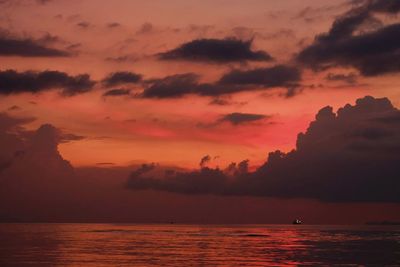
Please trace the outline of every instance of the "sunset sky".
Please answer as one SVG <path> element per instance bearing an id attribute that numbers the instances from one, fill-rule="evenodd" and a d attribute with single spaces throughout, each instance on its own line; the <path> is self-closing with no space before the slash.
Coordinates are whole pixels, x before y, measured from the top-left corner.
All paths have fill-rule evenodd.
<path id="1" fill-rule="evenodd" d="M 77 169 L 99 169 L 126 170 L 126 180 L 134 166 L 165 166 L 179 170 L 192 170 L 205 167 L 214 170 L 224 169 L 232 162 L 246 162 L 246 173 L 255 171 L 256 177 L 284 177 L 292 175 L 266 166 L 269 153 L 276 151 L 301 153 L 311 147 L 323 147 L 330 151 L 348 144 L 366 148 L 350 138 L 349 127 L 360 123 L 357 134 L 364 134 L 371 143 L 362 155 L 349 156 L 354 165 L 345 167 L 349 174 L 364 175 L 357 168 L 375 163 L 377 169 L 369 172 L 377 174 L 381 170 L 390 170 L 381 177 L 391 176 L 395 169 L 393 163 L 399 160 L 398 153 L 382 152 L 384 148 L 400 149 L 399 106 L 400 38 L 399 1 L 293 0 L 268 1 L 262 0 L 178 0 L 162 1 L 121 0 L 115 1 L 79 0 L 0 0 L 0 118 L 1 144 L 8 148 L 10 135 L 28 143 L 41 124 L 57 131 L 55 145 L 61 157 Z M 351 213 L 351 209 L 366 210 L 363 219 L 398 219 L 394 212 L 400 211 L 398 192 L 399 179 L 387 181 L 369 199 L 364 191 L 357 195 L 330 196 L 331 190 L 322 197 L 318 194 L 295 194 L 290 190 L 283 192 L 278 182 L 267 185 L 283 193 L 255 192 L 242 185 L 240 176 L 238 185 L 217 190 L 196 187 L 192 201 L 204 194 L 219 195 L 234 195 L 240 205 L 254 205 L 240 201 L 242 194 L 261 211 L 266 197 L 283 197 L 278 205 L 289 206 L 287 198 L 307 198 L 298 205 L 309 208 L 309 214 L 325 209 L 319 201 L 327 201 L 338 212 Z M 132 173 L 127 194 L 145 194 L 139 189 L 154 189 L 166 192 L 144 197 L 153 201 L 165 194 L 179 194 L 167 197 L 172 203 L 179 202 L 176 198 L 188 198 L 185 185 L 175 188 L 172 184 L 137 180 Z M 386 127 L 371 121 L 389 115 L 394 123 Z M 6 162 L 18 149 L 11 148 L 0 159 Z M 339 121 L 332 124 L 323 120 L 336 113 Z M 366 202 L 386 208 L 377 208 L 369 215 Z M 366 177 L 366 187 L 373 189 L 377 182 Z M 313 161 L 306 160 L 311 153 L 301 157 L 306 165 Z M 381 141 L 382 133 L 390 132 L 389 138 Z M 189 175 L 189 182 L 196 183 L 198 179 Z M 333 133 L 341 137 L 330 142 Z M 305 133 L 305 139 L 297 136 L 301 132 Z M 333 160 L 337 167 L 341 168 L 339 161 Z M 354 201 L 358 203 L 334 204 Z M 181 181 L 178 175 L 173 181 Z"/>

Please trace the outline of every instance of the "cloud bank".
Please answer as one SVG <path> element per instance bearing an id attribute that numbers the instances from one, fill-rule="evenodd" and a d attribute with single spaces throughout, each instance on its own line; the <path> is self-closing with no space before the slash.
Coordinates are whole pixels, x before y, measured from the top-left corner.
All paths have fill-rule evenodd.
<path id="1" fill-rule="evenodd" d="M 398 176 L 398 169 L 400 142 L 400 111 L 394 107 L 387 98 L 378 99 L 369 96 L 357 100 L 354 106 L 348 104 L 334 113 L 331 107 L 326 107 L 320 110 L 306 132 L 298 135 L 296 149 L 288 153 L 276 151 L 269 154 L 267 162 L 253 172 L 248 171 L 247 161 L 237 164 L 233 163 L 225 169 L 203 167 L 198 171 L 166 173 L 163 177 L 152 176 L 150 172 L 139 176 L 131 176 L 128 181 L 127 186 L 134 190 L 152 189 L 187 194 L 244 195 L 255 196 L 292 198 L 311 198 L 329 202 L 400 202 L 400 180 Z"/>

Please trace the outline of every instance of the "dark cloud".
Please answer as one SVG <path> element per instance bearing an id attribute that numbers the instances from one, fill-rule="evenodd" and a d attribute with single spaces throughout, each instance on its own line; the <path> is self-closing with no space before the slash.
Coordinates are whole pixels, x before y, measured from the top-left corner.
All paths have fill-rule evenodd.
<path id="1" fill-rule="evenodd" d="M 111 89 L 113 90 L 109 90 L 102 95 L 106 97 L 109 96 L 125 96 L 130 94 L 130 90 L 128 89 Z"/>
<path id="2" fill-rule="evenodd" d="M 249 61 L 271 61 L 272 57 L 267 53 L 263 51 L 251 51 L 252 40 L 248 41 L 244 41 L 232 38 L 227 39 L 197 39 L 183 44 L 172 50 L 159 54 L 159 58 L 163 60 L 177 60 L 200 61 L 220 63 Z"/>
<path id="3" fill-rule="evenodd" d="M 159 179 L 148 176 L 136 176 L 134 172 L 130 177 L 127 184 L 129 188 L 137 190 L 144 190 L 149 189 L 190 194 L 220 194 L 223 190 L 228 181 L 227 176 L 223 172 L 218 169 L 212 169 L 205 167 L 197 171 L 187 172 L 172 172 L 167 174 L 165 179 Z"/>
<path id="4" fill-rule="evenodd" d="M 111 22 L 113 23 L 108 23 L 107 26 L 109 28 L 116 28 L 121 26 L 121 24 L 116 22 Z"/>
<path id="5" fill-rule="evenodd" d="M 137 169 L 131 173 L 131 177 L 139 177 L 155 169 L 158 166 L 154 163 L 148 163 L 150 164 L 144 163 L 146 164 L 143 164 Z"/>
<path id="6" fill-rule="evenodd" d="M 314 42 L 303 50 L 297 56 L 297 60 L 307 66 L 315 70 L 322 70 L 327 68 L 336 66 L 353 67 L 360 71 L 360 73 L 366 76 L 373 76 L 400 71 L 400 40 L 396 37 L 400 35 L 400 23 L 384 26 L 382 22 L 375 16 L 376 13 L 385 14 L 397 14 L 400 10 L 400 5 L 398 0 L 370 0 L 368 1 L 362 1 L 352 9 L 342 16 L 335 20 L 329 32 L 321 35 L 317 36 Z"/>
<path id="7" fill-rule="evenodd" d="M 209 155 L 205 155 L 207 156 L 202 157 L 199 164 L 200 168 L 204 168 L 211 160 L 211 157 Z"/>
<path id="8" fill-rule="evenodd" d="M 157 98 L 161 99 L 166 98 L 178 98 L 190 94 L 205 96 L 217 96 L 221 95 L 230 94 L 246 90 L 247 89 L 243 86 L 240 87 L 236 86 L 208 83 L 199 83 L 199 75 L 192 73 L 186 73 L 184 74 L 179 74 L 165 77 L 165 78 L 148 81 L 149 86 L 144 90 L 140 97 L 147 98 Z"/>
<path id="9" fill-rule="evenodd" d="M 247 123 L 252 122 L 259 121 L 264 119 L 269 118 L 269 116 L 260 114 L 242 113 L 236 113 L 238 112 L 234 113 L 227 114 L 221 117 L 218 121 L 221 122 L 228 122 L 232 124 L 233 125 L 238 125 Z"/>
<path id="10" fill-rule="evenodd" d="M 284 87 L 288 89 L 287 96 L 291 95 L 296 90 L 297 84 L 301 77 L 300 71 L 296 68 L 282 65 L 271 67 L 246 71 L 234 70 L 226 74 L 216 83 L 203 83 L 199 82 L 199 76 L 193 73 L 177 74 L 160 79 L 156 79 L 148 81 L 149 86 L 142 92 L 141 97 L 148 98 L 176 98 L 191 94 L 203 96 L 216 96 L 227 95 L 245 91 L 260 90 L 264 90 L 269 88 Z"/>
<path id="11" fill-rule="evenodd" d="M 198 75 L 191 73 L 184 74 L 180 74 L 164 77 L 166 78 L 152 80 L 150 86 L 144 90 L 141 97 L 148 98 L 172 98 L 181 97 L 187 94 L 195 93 L 198 87 Z"/>
<path id="12" fill-rule="evenodd" d="M 72 173 L 72 168 L 69 163 L 63 160 L 57 149 L 58 144 L 81 140 L 85 138 L 84 136 L 68 133 L 56 128 L 48 123 L 41 126 L 36 130 L 32 131 L 26 129 L 24 126 L 36 120 L 32 117 L 15 117 L 5 113 L 0 113 L 0 147 L 2 148 L 0 151 L 0 182 L 3 186 L 12 181 L 10 177 L 15 177 L 17 183 L 24 181 L 27 186 L 31 186 L 29 180 L 25 180 L 25 176 L 29 177 L 33 175 L 38 175 L 37 179 L 41 179 L 41 174 L 50 170 L 54 176 L 64 176 L 63 170 L 68 169 L 68 172 Z M 51 171 L 57 171 L 56 173 Z"/>
<path id="13" fill-rule="evenodd" d="M 32 39 L 17 39 L 10 37 L 0 35 L 0 56 L 10 56 L 33 57 L 66 57 L 71 56 L 69 52 L 47 47 L 41 44 L 40 41 L 36 41 Z"/>
<path id="14" fill-rule="evenodd" d="M 245 71 L 239 70 L 234 70 L 222 76 L 219 82 L 220 84 L 239 85 L 260 85 L 266 87 L 286 87 L 295 86 L 301 79 L 301 73 L 298 68 L 284 65 L 278 65 L 271 67 L 254 69 Z"/>
<path id="15" fill-rule="evenodd" d="M 272 197 L 295 198 L 312 198 L 330 202 L 400 202 L 400 180 L 398 176 L 398 169 L 400 142 L 400 111 L 394 107 L 387 98 L 376 99 L 372 97 L 366 97 L 358 100 L 354 106 L 348 104 L 334 113 L 331 107 L 326 107 L 320 110 L 306 132 L 298 135 L 296 149 L 288 153 L 277 151 L 270 153 L 267 162 L 253 172 L 248 172 L 248 162 L 237 165 L 233 163 L 223 170 L 219 169 L 203 168 L 199 170 L 187 172 L 177 172 L 172 175 L 159 178 L 150 175 L 138 176 L 131 176 L 128 181 L 128 187 L 135 190 L 144 189 L 151 189 L 189 194 L 246 195 Z"/>
<path id="16" fill-rule="evenodd" d="M 89 22 L 83 21 L 78 23 L 75 25 L 81 28 L 86 29 L 90 27 L 91 25 Z"/>
<path id="17" fill-rule="evenodd" d="M 135 84 L 141 81 L 142 79 L 142 75 L 135 73 L 131 72 L 127 72 L 123 71 L 125 72 L 115 72 L 110 74 L 104 79 L 103 80 L 103 84 L 108 87 L 124 84 Z"/>
<path id="18" fill-rule="evenodd" d="M 276 65 L 276 66 L 243 71 L 241 70 L 233 70 L 220 78 L 219 83 L 223 85 L 238 86 L 243 86 L 248 87 L 261 86 L 265 88 L 283 87 L 287 89 L 285 96 L 287 97 L 291 97 L 298 93 L 299 89 L 298 85 L 301 80 L 301 71 L 296 67 L 289 66 L 283 65 Z"/>
<path id="19" fill-rule="evenodd" d="M 7 70 L 5 71 L 0 71 L 0 94 L 5 95 L 23 93 L 27 92 L 30 93 L 38 93 L 44 91 L 56 89 L 61 89 L 62 94 L 66 96 L 70 96 L 90 91 L 96 82 L 91 80 L 89 74 L 84 74 L 73 76 L 68 75 L 67 73 L 56 71 L 44 71 L 40 72 L 34 71 L 18 72 L 14 70 Z"/>

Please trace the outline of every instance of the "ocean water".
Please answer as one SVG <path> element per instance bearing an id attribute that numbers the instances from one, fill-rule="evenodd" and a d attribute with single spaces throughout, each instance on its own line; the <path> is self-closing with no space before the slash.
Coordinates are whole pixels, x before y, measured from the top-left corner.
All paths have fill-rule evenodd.
<path id="1" fill-rule="evenodd" d="M 354 266 L 400 266 L 400 226 L 324 226 L 302 225 L 154 225 L 139 224 L 135 225 L 117 224 L 0 224 L 0 266 L 154 266 L 319 266 L 323 265 Z"/>

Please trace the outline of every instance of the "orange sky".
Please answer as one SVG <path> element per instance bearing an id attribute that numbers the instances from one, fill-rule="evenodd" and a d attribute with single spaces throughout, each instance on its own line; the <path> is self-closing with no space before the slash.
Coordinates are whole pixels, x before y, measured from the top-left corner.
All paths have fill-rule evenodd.
<path id="1" fill-rule="evenodd" d="M 248 0 L 245 5 L 240 0 L 174 1 L 135 1 L 55 0 L 42 4 L 31 1 L 11 1 L 1 10 L 0 29 L 17 38 L 31 38 L 36 40 L 48 35 L 57 37 L 49 46 L 61 49 L 72 46 L 76 56 L 63 58 L 21 57 L 1 57 L 1 70 L 14 69 L 19 71 L 34 70 L 57 70 L 72 74 L 89 73 L 94 80 L 101 80 L 111 72 L 128 71 L 142 74 L 145 79 L 158 78 L 181 73 L 193 72 L 201 75 L 203 81 L 214 81 L 233 68 L 241 67 L 248 68 L 288 62 L 305 44 L 309 44 L 317 34 L 328 31 L 335 17 L 349 8 L 343 1 L 284 0 L 278 1 Z M 283 89 L 261 90 L 235 94 L 225 98 L 232 104 L 223 106 L 210 105 L 211 97 L 188 96 L 178 99 L 153 100 L 128 97 L 101 97 L 105 91 L 101 83 L 91 92 L 71 97 L 61 97 L 57 92 L 27 93 L 0 97 L 0 110 L 5 111 L 15 105 L 21 108 L 7 112 L 15 116 L 38 118 L 26 127 L 33 129 L 44 123 L 50 123 L 68 133 L 85 136 L 83 140 L 61 144 L 60 153 L 75 166 L 92 165 L 102 162 L 110 162 L 120 165 L 127 165 L 133 162 L 156 162 L 189 167 L 197 166 L 200 158 L 207 154 L 218 157 L 213 164 L 220 165 L 248 158 L 253 166 L 265 162 L 268 152 L 278 149 L 289 151 L 295 147 L 297 133 L 304 131 L 318 110 L 327 105 L 337 108 L 366 95 L 388 96 L 396 107 L 400 106 L 400 93 L 395 90 L 393 85 L 398 78 L 393 75 L 375 78 L 359 78 L 358 83 L 354 85 L 328 81 L 324 78 L 328 72 L 339 73 L 355 72 L 351 69 L 337 69 L 319 73 L 304 71 L 302 83 L 305 90 L 291 98 L 282 97 Z M 253 37 L 252 49 L 266 51 L 276 59 L 274 63 L 239 63 L 215 64 L 157 60 L 155 54 L 175 48 L 182 43 L 201 38 L 221 38 L 234 37 L 247 40 Z M 238 125 L 227 123 L 214 124 L 221 116 L 236 112 L 269 115 L 269 119 Z M 113 62 L 106 58 L 128 57 L 127 62 Z M 111 23 L 119 23 L 114 27 L 107 27 Z M 142 88 L 128 87 L 138 91 Z"/>

